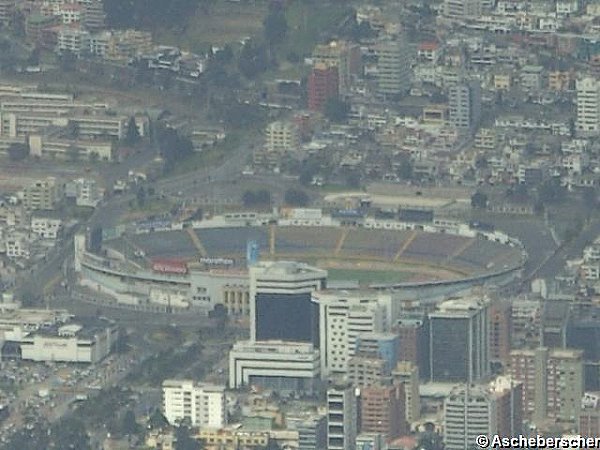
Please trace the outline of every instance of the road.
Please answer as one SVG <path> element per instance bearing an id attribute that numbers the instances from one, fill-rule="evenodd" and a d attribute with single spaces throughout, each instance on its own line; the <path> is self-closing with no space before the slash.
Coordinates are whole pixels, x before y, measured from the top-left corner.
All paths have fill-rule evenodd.
<path id="1" fill-rule="evenodd" d="M 596 239 L 600 234 L 600 220 L 597 219 L 592 221 L 589 225 L 585 226 L 581 233 L 571 241 L 560 246 L 552 256 L 540 266 L 535 275 L 537 277 L 546 278 L 550 278 L 561 272 L 564 268 L 567 260 L 572 259 L 581 258 L 584 247 L 588 245 Z"/>

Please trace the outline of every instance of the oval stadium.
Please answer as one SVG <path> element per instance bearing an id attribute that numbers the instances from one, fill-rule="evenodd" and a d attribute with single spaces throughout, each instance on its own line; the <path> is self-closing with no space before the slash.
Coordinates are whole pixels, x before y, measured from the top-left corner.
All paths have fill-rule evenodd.
<path id="1" fill-rule="evenodd" d="M 246 296 L 248 280 L 246 255 L 249 242 L 259 250 L 260 260 L 289 260 L 303 262 L 328 270 L 329 285 L 352 288 L 361 287 L 396 290 L 401 298 L 432 301 L 481 285 L 503 285 L 517 278 L 527 257 L 520 243 L 501 232 L 477 230 L 466 224 L 451 222 L 423 224 L 371 219 L 349 225 L 329 217 L 321 217 L 317 220 L 275 219 L 252 213 L 228 215 L 192 224 L 186 228 L 181 224 L 161 224 L 155 227 L 140 224 L 120 232 L 120 236 L 103 240 L 103 251 L 93 253 L 87 250 L 84 236 L 76 246 L 76 268 L 80 274 L 80 284 L 115 305 L 162 311 L 183 311 L 191 309 L 206 313 L 219 303 L 225 303 L 231 313 L 230 297 Z"/>

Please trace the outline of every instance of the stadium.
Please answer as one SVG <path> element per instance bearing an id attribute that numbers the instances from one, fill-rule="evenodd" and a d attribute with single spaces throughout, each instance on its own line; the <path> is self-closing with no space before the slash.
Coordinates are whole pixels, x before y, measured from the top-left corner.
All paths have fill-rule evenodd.
<path id="1" fill-rule="evenodd" d="M 503 285 L 517 278 L 527 257 L 520 243 L 500 232 L 479 230 L 466 224 L 446 223 L 419 224 L 403 222 L 368 220 L 349 227 L 330 217 L 321 217 L 317 220 L 297 220 L 253 217 L 240 220 L 226 218 L 204 221 L 188 227 L 168 225 L 169 229 L 139 228 L 103 242 L 112 258 L 99 262 L 100 257 L 86 252 L 83 259 L 84 277 L 88 286 L 105 286 L 104 292 L 117 297 L 127 291 L 138 297 L 151 295 L 147 290 L 140 291 L 133 288 L 142 284 L 154 286 L 153 302 L 165 302 L 157 292 L 161 290 L 180 292 L 180 306 L 195 304 L 200 297 L 208 301 L 206 308 L 222 301 L 224 286 L 247 284 L 246 258 L 248 242 L 258 247 L 261 260 L 290 260 L 304 262 L 328 270 L 330 284 L 395 290 L 407 299 L 430 301 L 480 285 Z M 182 293 L 190 289 L 207 295 L 200 296 Z M 145 302 L 140 297 L 127 302 Z"/>

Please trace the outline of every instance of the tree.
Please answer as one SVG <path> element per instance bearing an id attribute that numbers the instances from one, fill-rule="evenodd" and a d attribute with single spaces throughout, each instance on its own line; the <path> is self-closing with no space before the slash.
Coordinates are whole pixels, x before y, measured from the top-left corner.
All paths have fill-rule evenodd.
<path id="1" fill-rule="evenodd" d="M 123 435 L 135 435 L 139 430 L 139 424 L 137 423 L 134 411 L 129 408 L 122 417 L 121 424 L 120 428 Z"/>
<path id="2" fill-rule="evenodd" d="M 159 408 L 156 408 L 149 417 L 148 422 L 148 426 L 152 429 L 161 429 L 167 426 L 168 422 L 162 413 Z"/>
<path id="3" fill-rule="evenodd" d="M 129 145 L 134 145 L 140 140 L 140 136 L 138 128 L 134 117 L 132 116 L 129 120 L 126 133 L 125 142 Z"/>
<path id="4" fill-rule="evenodd" d="M 79 158 L 81 149 L 78 147 L 74 145 L 70 145 L 67 149 L 65 154 L 70 161 L 77 161 Z"/>
<path id="5" fill-rule="evenodd" d="M 9 159 L 12 161 L 21 161 L 27 158 L 30 152 L 29 146 L 27 144 L 19 143 L 14 143 L 9 145 L 8 150 Z"/>
<path id="6" fill-rule="evenodd" d="M 341 100 L 335 97 L 329 98 L 326 103 L 324 112 L 326 117 L 331 121 L 336 123 L 340 123 L 345 121 L 350 111 L 350 106 L 348 103 Z"/>
<path id="7" fill-rule="evenodd" d="M 477 209 L 484 209 L 487 207 L 488 199 L 487 195 L 479 191 L 477 191 L 472 195 L 471 200 L 471 204 L 472 208 Z"/>
<path id="8" fill-rule="evenodd" d="M 248 190 L 243 193 L 242 200 L 243 204 L 247 207 L 256 206 L 266 206 L 270 205 L 271 201 L 271 196 L 270 191 L 265 190 L 252 191 Z"/>
<path id="9" fill-rule="evenodd" d="M 304 190 L 297 189 L 287 189 L 284 195 L 284 199 L 285 203 L 291 206 L 302 207 L 306 206 L 309 202 L 309 197 Z"/>
<path id="10" fill-rule="evenodd" d="M 263 45 L 257 46 L 251 41 L 249 41 L 242 48 L 238 61 L 238 68 L 244 77 L 251 79 L 266 71 L 269 65 L 269 60 L 267 50 Z"/>
<path id="11" fill-rule="evenodd" d="M 224 330 L 226 327 L 229 318 L 226 307 L 222 304 L 216 304 L 213 309 L 209 314 L 211 318 L 215 319 L 218 329 Z"/>
<path id="12" fill-rule="evenodd" d="M 409 157 L 406 157 L 402 159 L 400 166 L 398 170 L 398 175 L 401 179 L 405 180 L 409 180 L 412 179 L 413 175 L 413 165 Z"/>
<path id="13" fill-rule="evenodd" d="M 598 198 L 597 193 L 595 188 L 590 188 L 585 189 L 582 194 L 582 198 L 584 203 L 585 208 L 595 209 L 598 205 Z"/>
<path id="14" fill-rule="evenodd" d="M 182 425 L 176 428 L 175 435 L 176 442 L 175 445 L 175 450 L 200 450 L 201 446 L 199 442 L 192 438 L 190 430 L 186 425 Z"/>
<path id="15" fill-rule="evenodd" d="M 566 189 L 560 185 L 560 180 L 556 177 L 549 179 L 545 181 L 539 186 L 538 191 L 538 195 L 539 199 L 543 204 L 554 203 L 559 203 L 563 201 L 566 194 Z"/>
<path id="16" fill-rule="evenodd" d="M 80 131 L 79 124 L 73 120 L 69 120 L 66 126 L 65 131 L 67 138 L 72 139 L 76 139 L 80 136 Z"/>
<path id="17" fill-rule="evenodd" d="M 76 67 L 77 57 L 73 52 L 69 51 L 63 51 L 59 57 L 59 64 L 61 69 L 65 72 L 70 72 L 74 71 Z"/>
<path id="18" fill-rule="evenodd" d="M 283 41 L 287 33 L 288 27 L 284 12 L 281 6 L 272 6 L 269 13 L 263 22 L 265 39 L 271 48 L 275 44 Z"/>
<path id="19" fill-rule="evenodd" d="M 49 448 L 86 450 L 91 448 L 90 446 L 89 439 L 84 422 L 75 417 L 64 418 L 51 428 L 50 436 L 51 440 Z"/>
<path id="20" fill-rule="evenodd" d="M 475 167 L 478 169 L 486 169 L 488 166 L 488 162 L 485 156 L 481 155 L 479 156 L 478 156 L 475 162 Z"/>
<path id="21" fill-rule="evenodd" d="M 145 205 L 146 199 L 146 192 L 143 186 L 140 186 L 136 193 L 136 199 L 139 207 L 143 207 Z"/>
<path id="22" fill-rule="evenodd" d="M 173 168 L 176 162 L 185 158 L 193 153 L 193 145 L 191 141 L 188 137 L 182 136 L 173 128 L 158 123 L 155 128 L 155 135 L 161 155 L 165 162 L 165 170 L 167 172 Z"/>

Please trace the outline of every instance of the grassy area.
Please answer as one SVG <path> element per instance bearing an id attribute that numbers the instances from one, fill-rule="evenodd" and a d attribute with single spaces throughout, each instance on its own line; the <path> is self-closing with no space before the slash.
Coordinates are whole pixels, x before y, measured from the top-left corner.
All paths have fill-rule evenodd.
<path id="1" fill-rule="evenodd" d="M 155 33 L 155 41 L 164 44 L 178 45 L 188 50 L 199 53 L 203 53 L 212 45 L 221 45 L 238 42 L 246 37 L 254 37 L 262 34 L 262 24 L 267 11 L 267 2 L 257 1 L 232 2 L 223 0 L 219 0 L 207 8 L 199 8 L 183 30 L 160 30 Z"/>
<path id="2" fill-rule="evenodd" d="M 175 204 L 167 199 L 150 198 L 145 201 L 143 206 L 139 206 L 136 200 L 132 200 L 129 211 L 125 216 L 120 218 L 120 223 L 127 223 L 134 220 L 140 219 L 153 214 L 158 214 L 169 211 Z"/>
<path id="3" fill-rule="evenodd" d="M 344 20 L 350 12 L 350 6 L 341 2 L 307 2 L 298 0 L 293 2 L 288 3 L 286 10 L 286 18 L 288 25 L 288 37 L 281 47 L 281 54 L 286 55 L 292 51 L 301 56 L 309 55 L 316 44 L 328 37 L 328 33 Z"/>
<path id="4" fill-rule="evenodd" d="M 349 269 L 335 269 L 327 268 L 329 280 L 348 280 L 357 281 L 361 284 L 380 283 L 397 283 L 407 281 L 414 274 L 398 271 L 388 271 Z"/>
<path id="5" fill-rule="evenodd" d="M 184 160 L 177 162 L 171 174 L 176 175 L 200 169 L 209 166 L 216 166 L 222 163 L 226 158 L 229 153 L 239 147 L 247 133 L 242 131 L 233 131 L 228 133 L 225 139 L 214 146 L 203 150 L 192 155 Z"/>

